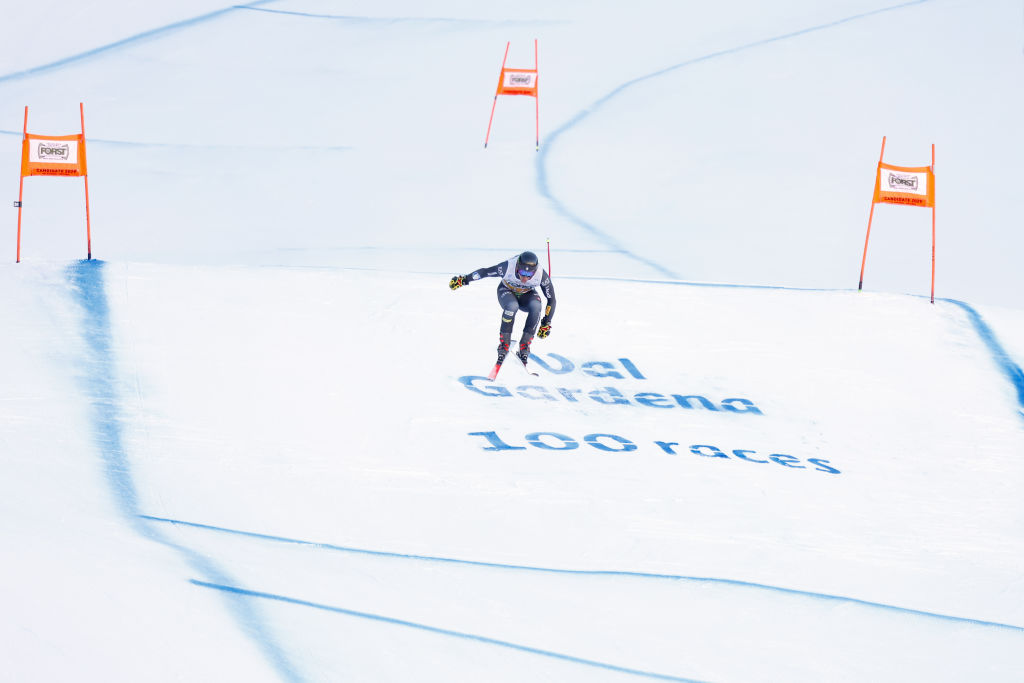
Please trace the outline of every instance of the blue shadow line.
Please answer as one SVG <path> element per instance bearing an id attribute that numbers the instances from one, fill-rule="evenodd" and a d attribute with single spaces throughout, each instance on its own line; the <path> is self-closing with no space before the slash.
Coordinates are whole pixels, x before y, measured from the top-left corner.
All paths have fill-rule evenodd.
<path id="1" fill-rule="evenodd" d="M 682 279 L 663 265 L 634 253 L 610 235 L 571 211 L 566 205 L 555 197 L 548 181 L 547 162 L 551 149 L 562 134 L 576 126 L 626 90 L 638 84 L 686 67 L 763 46 L 831 28 L 875 15 L 929 2 L 931 0 L 911 0 L 911 1 L 858 14 L 780 35 L 725 49 L 690 59 L 628 81 L 618 86 L 581 111 L 550 133 L 540 150 L 536 162 L 537 187 L 540 194 L 547 199 L 554 210 L 568 220 L 582 228 L 622 255 L 647 266 L 665 276 L 675 279 Z"/>
<path id="2" fill-rule="evenodd" d="M 124 442 L 123 417 L 116 381 L 116 365 L 109 305 L 105 289 L 104 262 L 99 260 L 87 260 L 74 263 L 66 270 L 74 299 L 82 307 L 84 314 L 81 331 L 86 348 L 79 380 L 84 396 L 88 402 L 95 445 L 102 459 L 104 476 L 116 506 L 135 532 L 147 539 L 165 546 L 181 554 L 193 569 L 215 581 L 230 583 L 234 581 L 210 559 L 167 538 L 158 527 L 139 514 L 138 494 Z M 226 601 L 228 608 L 233 617 L 283 679 L 291 683 L 303 681 L 263 622 L 262 618 L 249 602 L 238 598 Z"/>
<path id="3" fill-rule="evenodd" d="M 965 302 L 949 299 L 937 299 L 957 306 L 967 313 L 968 319 L 988 349 L 998 367 L 1016 389 L 1019 411 L 1024 418 L 1024 373 L 1021 369 L 1013 360 L 998 340 L 994 332 L 975 309 Z"/>
<path id="4" fill-rule="evenodd" d="M 145 520 L 218 532 L 256 539 L 315 548 L 338 552 L 380 557 L 506 570 L 534 572 L 578 576 L 611 577 L 660 580 L 724 585 L 761 590 L 822 600 L 854 604 L 906 614 L 959 623 L 1024 632 L 1024 627 L 996 622 L 953 616 L 853 598 L 730 579 L 616 570 L 588 570 L 566 569 L 497 563 L 363 549 L 308 541 L 146 515 L 140 515 Z"/>
<path id="5" fill-rule="evenodd" d="M 280 595 L 243 589 L 232 586 L 192 580 L 195 585 L 242 596 L 270 600 L 395 625 L 462 639 L 469 640 L 592 667 L 648 678 L 687 683 L 701 683 L 695 679 L 655 673 L 606 663 L 478 635 L 451 630 L 395 618 L 338 607 Z"/>
<path id="6" fill-rule="evenodd" d="M 333 20 L 355 23 L 382 24 L 409 23 L 441 23 L 482 26 L 533 26 L 567 24 L 571 22 L 563 20 L 508 20 L 469 19 L 449 17 L 379 17 L 315 13 L 300 11 L 260 8 L 250 5 L 239 5 L 236 9 L 252 10 L 275 14 L 307 18 Z"/>
<path id="7" fill-rule="evenodd" d="M 805 292 L 857 292 L 853 289 L 801 287 L 776 285 L 742 284 L 731 283 L 701 282 L 687 281 L 679 278 L 664 280 L 648 278 L 615 277 L 603 276 L 563 276 L 558 279 L 589 281 L 619 282 L 626 283 L 664 285 L 703 288 L 734 289 L 765 290 Z"/>
<path id="8" fill-rule="evenodd" d="M 242 8 L 237 4 L 208 13 L 176 22 L 127 37 L 109 44 L 94 48 L 78 54 L 66 57 L 50 63 L 11 73 L 0 76 L 0 83 L 35 76 L 67 66 L 133 44 L 156 38 L 215 19 L 225 14 Z M 250 6 L 257 6 L 277 0 L 255 0 Z"/>

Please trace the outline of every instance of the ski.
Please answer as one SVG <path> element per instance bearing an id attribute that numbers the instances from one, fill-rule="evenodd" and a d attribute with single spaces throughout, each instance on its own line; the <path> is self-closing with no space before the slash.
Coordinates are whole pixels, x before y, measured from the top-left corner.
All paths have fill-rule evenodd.
<path id="1" fill-rule="evenodd" d="M 498 351 L 499 355 L 495 364 L 488 375 L 489 380 L 494 381 L 498 374 L 506 357 L 509 348 L 516 340 L 509 340 L 508 344 L 504 344 L 500 338 L 499 340 L 500 345 Z M 502 351 L 504 348 L 504 354 Z"/>
<path id="2" fill-rule="evenodd" d="M 537 372 L 532 371 L 528 366 L 526 362 L 521 362 L 522 366 L 524 370 L 524 371 L 533 376 L 539 376 Z"/>
<path id="3" fill-rule="evenodd" d="M 494 381 L 496 378 L 503 364 L 502 362 L 496 362 L 488 375 L 488 380 Z M 520 363 L 524 371 L 530 375 L 536 377 L 540 375 L 538 373 L 531 370 L 526 363 Z"/>
<path id="4" fill-rule="evenodd" d="M 494 381 L 496 378 L 507 356 L 501 355 L 491 370 L 488 376 L 489 380 Z M 517 352 L 515 356 L 522 366 L 525 372 L 532 376 L 539 376 L 537 372 L 532 371 L 528 366 L 527 361 L 523 361 L 519 356 Z M 518 340 L 512 339 L 514 340 L 510 340 L 510 346 L 516 344 Z"/>
<path id="5" fill-rule="evenodd" d="M 491 370 L 488 376 L 488 380 L 494 381 L 496 378 L 502 366 L 502 361 L 497 361 Z"/>

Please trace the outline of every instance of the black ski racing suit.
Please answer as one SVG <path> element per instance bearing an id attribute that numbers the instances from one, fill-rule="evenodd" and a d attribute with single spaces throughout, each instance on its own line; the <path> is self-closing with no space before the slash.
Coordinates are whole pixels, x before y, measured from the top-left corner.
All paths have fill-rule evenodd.
<path id="1" fill-rule="evenodd" d="M 508 352 L 516 313 L 521 310 L 528 313 L 519 346 L 524 357 L 528 355 L 530 344 L 540 324 L 550 324 L 556 307 L 555 294 L 551 280 L 547 272 L 539 268 L 537 273 L 525 282 L 516 277 L 515 270 L 518 256 L 515 256 L 492 267 L 475 270 L 466 276 L 467 281 L 474 281 L 488 277 L 497 277 L 501 278 L 497 287 L 497 297 L 502 309 L 498 353 L 503 354 Z M 539 286 L 547 301 L 547 306 L 543 308 L 543 318 L 541 318 L 542 301 L 535 289 Z"/>

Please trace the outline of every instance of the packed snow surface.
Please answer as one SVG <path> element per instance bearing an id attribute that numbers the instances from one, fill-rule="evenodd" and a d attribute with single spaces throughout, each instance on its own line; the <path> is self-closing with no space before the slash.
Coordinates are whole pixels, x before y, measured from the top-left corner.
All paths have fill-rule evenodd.
<path id="1" fill-rule="evenodd" d="M 26 177 L 22 190 L 20 263 L 14 263 L 18 211 L 7 214 L 8 263 L 0 266 L 0 545 L 0 681 L 1012 681 L 1024 680 L 1024 330 L 1020 170 L 1024 147 L 1024 22 L 1019 3 L 942 1 L 507 3 L 278 0 L 231 6 L 203 0 L 158 4 L 111 0 L 74 6 L 50 0 L 10 7 L 0 31 L 0 148 L 13 194 L 27 106 L 28 133 L 62 135 L 87 132 L 92 260 L 87 259 L 83 180 Z M 532 376 L 511 359 L 491 383 L 500 311 L 491 278 L 449 292 L 448 278 L 505 260 L 523 249 L 534 249 L 552 275 L 559 303 L 550 338 L 533 342 Z M 856 290 L 882 137 L 888 164 L 927 166 L 936 147 L 936 300 L 931 304 L 932 223 L 929 209 L 875 206 L 863 287 Z M 493 96 L 507 43 L 507 67 L 539 69 L 540 98 Z"/>

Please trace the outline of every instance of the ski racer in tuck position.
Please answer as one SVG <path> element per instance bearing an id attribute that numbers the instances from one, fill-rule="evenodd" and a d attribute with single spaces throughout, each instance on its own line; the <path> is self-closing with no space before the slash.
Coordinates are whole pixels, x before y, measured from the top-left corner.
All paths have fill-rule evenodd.
<path id="1" fill-rule="evenodd" d="M 553 286 L 549 275 L 540 267 L 537 255 L 531 251 L 525 251 L 491 267 L 478 269 L 466 275 L 454 275 L 449 282 L 450 289 L 455 290 L 473 281 L 488 277 L 501 277 L 497 289 L 497 299 L 502 308 L 497 361 L 493 375 L 499 369 L 509 351 L 515 316 L 520 309 L 528 314 L 516 354 L 525 367 L 530 353 L 530 345 L 535 335 L 543 339 L 549 335 L 556 302 Z M 542 304 L 541 299 L 536 290 L 539 286 L 548 301 L 541 318 Z"/>

